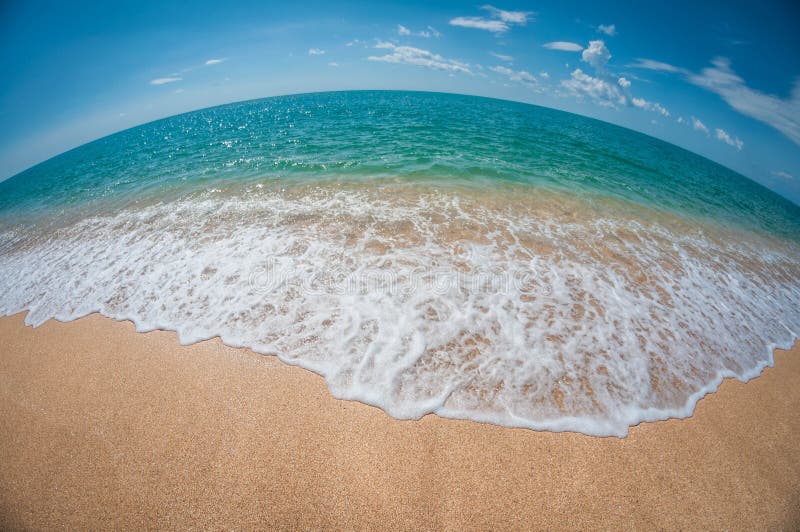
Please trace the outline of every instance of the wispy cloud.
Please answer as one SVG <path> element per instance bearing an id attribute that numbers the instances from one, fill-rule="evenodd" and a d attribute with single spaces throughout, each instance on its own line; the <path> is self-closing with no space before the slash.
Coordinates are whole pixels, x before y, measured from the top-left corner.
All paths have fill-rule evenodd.
<path id="1" fill-rule="evenodd" d="M 325 50 L 320 49 L 316 48 L 310 48 L 308 51 L 308 55 L 322 55 L 326 53 Z"/>
<path id="2" fill-rule="evenodd" d="M 627 104 L 627 97 L 617 83 L 612 83 L 607 80 L 587 74 L 580 69 L 577 69 L 572 72 L 570 79 L 561 81 L 561 86 L 567 90 L 570 94 L 580 100 L 587 98 L 604 107 L 613 107 Z"/>
<path id="3" fill-rule="evenodd" d="M 503 61 L 509 62 L 513 62 L 513 57 L 509 55 L 501 54 L 493 52 L 490 52 L 490 55 L 494 56 L 494 57 Z"/>
<path id="4" fill-rule="evenodd" d="M 443 34 L 440 32 L 435 28 L 429 25 L 427 26 L 427 30 L 431 35 L 436 38 L 440 38 Z"/>
<path id="5" fill-rule="evenodd" d="M 405 26 L 401 24 L 397 24 L 397 31 L 398 35 L 403 36 L 415 36 L 425 38 L 429 38 L 433 37 L 437 38 L 441 37 L 441 33 L 433 27 L 429 25 L 424 30 L 414 31 Z"/>
<path id="6" fill-rule="evenodd" d="M 739 151 L 741 151 L 744 145 L 743 141 L 742 141 L 737 137 L 732 136 L 722 129 L 716 127 L 715 134 L 717 139 L 724 142 L 729 145 L 735 147 Z"/>
<path id="7" fill-rule="evenodd" d="M 629 66 L 635 68 L 647 69 L 648 70 L 676 73 L 688 73 L 688 71 L 679 67 L 666 63 L 649 59 L 638 58 L 635 63 L 628 65 Z"/>
<path id="8" fill-rule="evenodd" d="M 734 109 L 741 113 L 764 123 L 774 128 L 786 136 L 796 144 L 800 145 L 800 78 L 796 79 L 790 97 L 785 99 L 758 91 L 747 86 L 744 80 L 732 70 L 730 60 L 720 57 L 712 60 L 712 66 L 704 69 L 700 74 L 693 74 L 688 77 L 689 81 L 718 95 Z"/>
<path id="9" fill-rule="evenodd" d="M 161 85 L 175 82 L 182 81 L 183 78 L 179 77 L 166 77 L 162 78 L 158 78 L 154 79 L 149 82 L 152 85 Z"/>
<path id="10" fill-rule="evenodd" d="M 574 52 L 579 52 L 583 50 L 583 46 L 576 43 L 571 42 L 559 41 L 544 43 L 543 47 L 548 49 L 561 51 Z"/>
<path id="11" fill-rule="evenodd" d="M 400 46 L 384 41 L 379 41 L 374 47 L 378 49 L 386 49 L 391 50 L 391 53 L 381 56 L 370 56 L 366 59 L 374 61 L 420 66 L 437 70 L 452 72 L 458 72 L 473 75 L 469 64 L 459 61 L 445 58 L 438 54 L 425 50 L 409 46 Z"/>
<path id="12" fill-rule="evenodd" d="M 488 69 L 492 71 L 507 77 L 511 81 L 519 82 L 520 83 L 531 88 L 536 88 L 538 85 L 536 78 L 531 73 L 522 70 L 516 71 L 503 66 L 493 66 Z"/>
<path id="13" fill-rule="evenodd" d="M 496 33 L 503 33 L 509 30 L 512 25 L 525 25 L 534 13 L 522 11 L 511 11 L 500 9 L 490 5 L 482 5 L 481 9 L 489 12 L 490 18 L 475 16 L 462 16 L 453 18 L 449 22 L 450 25 L 468 28 L 479 29 Z"/>
<path id="14" fill-rule="evenodd" d="M 702 121 L 697 118 L 693 116 L 692 115 L 691 120 L 693 129 L 700 131 L 706 134 L 709 134 L 709 131 L 707 127 Z"/>
<path id="15" fill-rule="evenodd" d="M 603 33 L 609 36 L 615 36 L 617 32 L 616 33 L 616 29 L 615 24 L 606 25 L 600 24 L 597 28 L 597 32 Z"/>
<path id="16" fill-rule="evenodd" d="M 228 58 L 214 58 L 206 61 L 204 64 L 208 66 L 218 64 L 224 62 Z"/>
<path id="17" fill-rule="evenodd" d="M 512 11 L 502 10 L 490 5 L 485 5 L 480 8 L 487 11 L 488 11 L 492 17 L 502 20 L 504 22 L 511 24 L 525 25 L 533 14 L 532 12 Z"/>
<path id="18" fill-rule="evenodd" d="M 501 33 L 506 32 L 509 28 L 508 24 L 500 20 L 491 20 L 480 17 L 457 17 L 450 20 L 448 24 L 455 26 L 485 30 L 496 33 Z"/>
<path id="19" fill-rule="evenodd" d="M 624 77 L 622 77 L 618 79 L 618 84 L 625 89 L 630 88 L 631 84 L 631 82 L 627 79 Z"/>
<path id="20" fill-rule="evenodd" d="M 632 106 L 646 110 L 653 111 L 658 113 L 665 117 L 669 117 L 670 113 L 667 109 L 660 104 L 656 102 L 650 102 L 643 98 L 637 98 L 635 97 L 631 99 Z"/>
<path id="21" fill-rule="evenodd" d="M 339 64 L 336 62 L 330 62 L 329 61 L 328 66 L 333 67 L 339 67 Z"/>
<path id="22" fill-rule="evenodd" d="M 779 177 L 786 180 L 793 180 L 794 176 L 788 172 L 787 172 L 783 170 L 778 170 L 780 171 L 772 171 L 771 174 L 777 177 Z"/>
<path id="23" fill-rule="evenodd" d="M 787 99 L 750 88 L 743 79 L 732 70 L 730 59 L 723 57 L 718 57 L 711 61 L 711 66 L 704 68 L 699 74 L 674 65 L 648 59 L 639 59 L 630 67 L 634 67 L 680 74 L 689 82 L 718 95 L 735 110 L 744 115 L 771 126 L 796 144 L 800 146 L 800 78 L 795 79 L 792 91 Z M 737 145 L 735 140 L 733 145 Z"/>

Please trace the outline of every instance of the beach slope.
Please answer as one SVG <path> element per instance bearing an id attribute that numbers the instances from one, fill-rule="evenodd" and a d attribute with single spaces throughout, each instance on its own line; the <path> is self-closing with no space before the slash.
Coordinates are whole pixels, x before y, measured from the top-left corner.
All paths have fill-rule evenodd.
<path id="1" fill-rule="evenodd" d="M 800 342 L 789 352 L 776 351 L 776 366 L 747 384 L 729 380 L 699 403 L 692 419 L 640 424 L 624 439 L 590 437 L 573 433 L 544 433 L 428 416 L 419 421 L 399 421 L 368 405 L 333 399 L 319 376 L 247 350 L 224 347 L 217 339 L 181 347 L 173 332 L 135 333 L 132 323 L 117 322 L 95 315 L 69 323 L 50 321 L 35 329 L 24 326 L 22 314 L 0 320 L 0 528 L 280 527 L 373 528 L 631 528 L 798 529 L 800 522 Z"/>

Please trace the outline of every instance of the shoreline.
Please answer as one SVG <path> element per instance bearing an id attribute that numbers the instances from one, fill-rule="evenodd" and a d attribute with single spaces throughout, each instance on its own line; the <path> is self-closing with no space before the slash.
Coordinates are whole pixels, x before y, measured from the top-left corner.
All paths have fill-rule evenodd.
<path id="1" fill-rule="evenodd" d="M 93 315 L 66 323 L 50 320 L 36 329 L 23 325 L 24 313 L 0 319 L 0 421 L 0 528 L 189 526 L 242 527 L 246 526 L 372 528 L 390 523 L 397 527 L 533 527 L 792 528 L 800 525 L 800 396 L 800 341 L 789 351 L 775 350 L 775 365 L 746 383 L 726 378 L 717 390 L 699 401 L 691 418 L 642 423 L 630 429 L 627 438 L 600 438 L 574 433 L 537 432 L 428 415 L 417 421 L 395 420 L 376 407 L 332 398 L 321 376 L 271 357 L 223 345 L 218 338 L 182 347 L 173 331 L 134 332 L 133 324 Z"/>

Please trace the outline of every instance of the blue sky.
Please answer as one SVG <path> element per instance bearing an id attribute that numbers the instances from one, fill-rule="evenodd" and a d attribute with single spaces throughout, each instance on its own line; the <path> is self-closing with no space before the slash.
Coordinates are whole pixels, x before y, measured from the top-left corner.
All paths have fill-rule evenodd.
<path id="1" fill-rule="evenodd" d="M 800 203 L 800 4 L 796 2 L 576 2 L 493 2 L 489 4 L 460 2 L 146 2 L 61 3 L 2 2 L 0 8 L 0 180 L 54 155 L 107 134 L 165 116 L 231 101 L 300 92 L 353 89 L 401 89 L 455 92 L 517 100 L 570 111 L 626 126 L 668 141 L 724 164 Z"/>

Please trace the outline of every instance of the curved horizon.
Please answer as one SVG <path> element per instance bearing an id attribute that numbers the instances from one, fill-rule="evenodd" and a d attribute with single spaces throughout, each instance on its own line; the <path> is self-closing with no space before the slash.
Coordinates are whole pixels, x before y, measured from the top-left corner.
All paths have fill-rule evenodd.
<path id="1" fill-rule="evenodd" d="M 542 108 L 599 122 L 603 124 L 627 130 L 664 143 L 720 166 L 726 170 L 732 172 L 753 183 L 795 206 L 800 207 L 800 199 L 796 200 L 766 186 L 756 180 L 702 154 L 639 130 L 582 114 L 542 105 L 490 96 L 479 95 L 464 93 L 418 90 L 376 89 L 354 89 L 352 90 L 342 90 L 301 92 L 253 98 L 207 106 L 162 117 L 128 127 L 93 139 L 63 151 L 34 164 L 15 174 L 0 180 L 0 184 L 21 176 L 31 170 L 63 155 L 109 137 L 165 120 L 185 115 L 227 106 L 278 98 L 320 94 L 328 94 L 358 92 L 396 92 L 440 94 L 444 95 L 469 97 L 499 101 Z"/>

